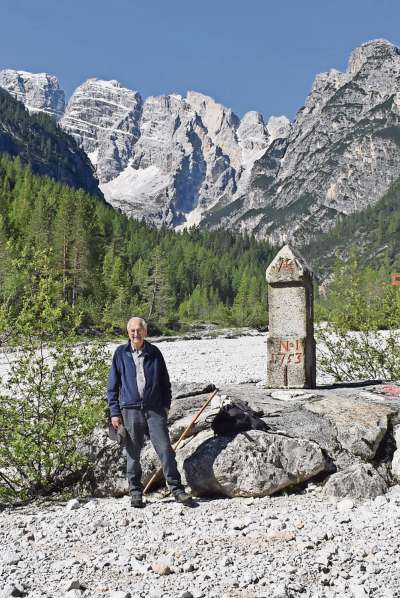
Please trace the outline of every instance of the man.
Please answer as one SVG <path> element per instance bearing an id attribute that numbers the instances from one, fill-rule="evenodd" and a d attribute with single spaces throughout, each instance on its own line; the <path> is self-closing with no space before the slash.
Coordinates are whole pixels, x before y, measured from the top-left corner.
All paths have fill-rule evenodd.
<path id="1" fill-rule="evenodd" d="M 127 327 L 129 342 L 118 347 L 114 354 L 108 380 L 107 392 L 112 424 L 116 429 L 123 424 L 127 432 L 127 475 L 131 497 L 131 506 L 136 507 L 143 507 L 140 456 L 144 443 L 144 435 L 148 435 L 161 462 L 165 478 L 177 502 L 188 505 L 191 501 L 190 496 L 185 493 L 177 467 L 175 454 L 171 446 L 167 425 L 168 413 L 171 402 L 171 386 L 165 361 L 159 349 L 145 340 L 147 333 L 147 324 L 142 318 L 132 317 L 128 322 Z"/>

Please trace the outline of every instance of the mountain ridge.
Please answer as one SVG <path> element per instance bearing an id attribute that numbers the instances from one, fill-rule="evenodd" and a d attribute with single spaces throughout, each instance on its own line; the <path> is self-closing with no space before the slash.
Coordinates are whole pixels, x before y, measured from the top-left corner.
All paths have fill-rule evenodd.
<path id="1" fill-rule="evenodd" d="M 34 173 L 48 176 L 60 182 L 75 188 L 81 188 L 98 197 L 103 197 L 99 189 L 89 160 L 85 153 L 78 147 L 73 139 L 59 128 L 53 118 L 42 112 L 29 113 L 22 103 L 14 98 L 11 94 L 0 88 L 0 152 L 7 154 L 12 157 L 19 157 L 22 163 L 30 165 Z"/>
<path id="2" fill-rule="evenodd" d="M 378 201 L 400 174 L 400 50 L 387 40 L 379 39 L 366 42 L 352 52 L 344 73 L 334 69 L 316 76 L 308 97 L 292 123 L 285 117 L 270 117 L 267 121 L 259 112 L 248 112 L 240 119 L 229 109 L 202 93 L 189 91 L 185 97 L 177 94 L 145 98 L 114 80 L 107 81 L 91 78 L 78 87 L 72 95 L 59 122 L 87 153 L 96 169 L 102 191 L 111 205 L 133 217 L 180 230 L 190 225 L 246 231 L 276 244 L 288 241 L 300 244 L 308 243 L 319 231 L 328 232 L 340 217 L 361 210 Z M 7 83 L 12 89 L 12 77 L 8 69 Z"/>

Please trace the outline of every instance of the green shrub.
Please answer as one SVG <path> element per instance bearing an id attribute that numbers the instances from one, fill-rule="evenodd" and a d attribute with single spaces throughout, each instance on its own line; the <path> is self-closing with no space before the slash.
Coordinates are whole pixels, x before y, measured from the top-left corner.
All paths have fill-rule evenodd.
<path id="1" fill-rule="evenodd" d="M 318 306 L 319 319 L 326 321 L 319 326 L 316 333 L 320 358 L 320 368 L 322 372 L 331 376 L 337 381 L 344 381 L 366 379 L 400 379 L 400 288 L 390 286 L 388 274 L 368 268 L 361 268 L 356 254 L 346 263 L 338 262 L 326 296 Z"/>
<path id="2" fill-rule="evenodd" d="M 60 298 L 60 287 L 50 269 L 48 257 L 37 253 L 29 264 L 26 278 L 27 282 L 20 312 L 14 320 L 7 319 L 7 308 L 0 309 L 0 324 L 4 338 L 12 338 L 17 350 L 10 355 L 8 372 L 1 381 L 0 394 L 0 502 L 14 502 L 53 492 L 74 481 L 85 465 L 84 452 L 80 448 L 103 416 L 102 396 L 104 392 L 107 364 L 104 346 L 97 343 L 77 345 L 75 331 L 79 323 L 79 316 Z M 26 268 L 23 262 L 16 262 L 15 268 Z"/>

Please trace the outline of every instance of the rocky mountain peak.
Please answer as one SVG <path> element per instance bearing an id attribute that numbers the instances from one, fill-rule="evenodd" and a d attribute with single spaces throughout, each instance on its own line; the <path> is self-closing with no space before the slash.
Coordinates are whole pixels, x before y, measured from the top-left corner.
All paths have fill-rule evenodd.
<path id="1" fill-rule="evenodd" d="M 204 126 L 206 127 L 208 135 L 214 144 L 219 146 L 223 152 L 229 157 L 231 164 L 234 168 L 239 168 L 241 159 L 240 150 L 237 143 L 236 131 L 240 124 L 240 120 L 232 110 L 216 102 L 213 98 L 197 92 L 189 91 L 186 98 L 188 103 L 192 108 L 200 117 Z"/>
<path id="2" fill-rule="evenodd" d="M 289 120 L 286 116 L 281 116 L 277 117 L 272 115 L 267 122 L 266 128 L 270 137 L 270 141 L 273 141 L 275 139 L 285 139 L 289 136 L 291 128 L 291 124 Z"/>
<path id="3" fill-rule="evenodd" d="M 202 222 L 206 225 L 246 230 L 280 243 L 292 239 L 303 241 L 309 239 L 315 229 L 328 230 L 339 216 L 361 209 L 378 200 L 400 174 L 400 50 L 387 40 L 372 40 L 355 49 L 344 72 L 334 69 L 316 76 L 309 95 L 292 124 L 285 116 L 272 116 L 265 120 L 260 112 L 250 111 L 240 120 L 233 111 L 203 93 L 189 91 L 185 97 L 178 94 L 150 97 L 143 101 L 139 93 L 124 87 L 117 81 L 90 79 L 78 87 L 71 98 L 60 123 L 86 151 L 94 164 L 106 199 L 130 215 L 158 224 L 181 227 Z M 40 75 L 11 71 L 1 71 L 0 85 L 34 109 L 48 110 L 49 101 L 44 89 L 59 90 L 57 80 L 46 75 L 46 81 L 38 83 Z M 39 87 L 43 94 L 36 97 L 34 91 Z"/>
<path id="4" fill-rule="evenodd" d="M 378 68 L 383 62 L 395 60 L 398 61 L 400 51 L 394 44 L 384 39 L 377 39 L 366 42 L 352 52 L 349 61 L 347 71 L 353 76 L 360 71 L 363 67 L 367 66 L 368 69 L 373 69 Z"/>
<path id="5" fill-rule="evenodd" d="M 6 90 L 18 100 L 22 102 L 29 111 L 34 112 L 45 112 L 57 120 L 61 118 L 65 108 L 65 98 L 64 91 L 60 89 L 58 79 L 45 73 L 39 73 L 35 74 L 20 70 L 5 69 L 0 71 L 0 87 Z"/>
<path id="6" fill-rule="evenodd" d="M 139 136 L 139 120 L 141 115 L 143 102 L 139 93 L 124 87 L 116 80 L 106 81 L 93 78 L 85 82 L 76 89 L 69 101 L 60 123 L 63 128 L 74 137 L 77 142 L 88 154 L 96 168 L 100 182 L 107 182 L 116 176 L 125 168 L 132 153 L 132 149 Z"/>
<path id="7" fill-rule="evenodd" d="M 298 242 L 306 242 L 316 230 L 328 230 L 334 223 L 338 216 L 360 210 L 377 201 L 400 175 L 399 141 L 400 137 L 400 102 L 399 91 L 400 71 L 400 50 L 386 40 L 375 40 L 364 44 L 353 52 L 347 69 L 344 73 L 334 70 L 317 75 L 304 107 L 297 115 L 284 146 L 272 143 L 259 161 L 251 187 L 240 210 L 236 210 L 234 219 L 224 216 L 224 226 L 240 226 L 279 243 L 294 239 Z M 273 162 L 278 152 L 279 162 Z"/>

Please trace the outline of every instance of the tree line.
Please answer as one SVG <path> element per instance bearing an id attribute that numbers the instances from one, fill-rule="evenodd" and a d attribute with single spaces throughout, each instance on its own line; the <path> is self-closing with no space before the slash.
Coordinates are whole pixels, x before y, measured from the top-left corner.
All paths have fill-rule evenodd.
<path id="1" fill-rule="evenodd" d="M 154 331 L 167 329 L 202 321 L 263 327 L 267 321 L 265 269 L 276 252 L 267 242 L 258 242 L 246 235 L 238 235 L 225 231 L 200 231 L 196 229 L 176 233 L 165 228 L 156 229 L 143 222 L 132 220 L 81 190 L 75 190 L 50 178 L 33 174 L 29 167 L 23 166 L 18 158 L 13 160 L 3 155 L 0 159 L 0 299 L 17 311 L 27 283 L 22 272 L 13 268 L 13 260 L 23 258 L 29 261 L 37 251 L 48 251 L 51 267 L 60 280 L 60 299 L 81 313 L 83 326 L 108 331 L 122 328 L 129 314 L 140 314 L 149 319 Z"/>
<path id="2" fill-rule="evenodd" d="M 60 128 L 53 118 L 43 113 L 29 113 L 25 106 L 4 90 L 0 88 L 0 152 L 13 157 L 18 156 L 24 164 L 29 164 L 33 172 L 51 177 L 63 183 L 78 188 L 82 187 L 95 196 L 101 196 L 90 162 L 83 150 L 79 148 L 74 139 Z"/>
<path id="3" fill-rule="evenodd" d="M 387 191 L 377 203 L 357 212 L 339 218 L 337 223 L 329 233 L 320 233 L 307 247 L 303 248 L 304 253 L 321 273 L 326 273 L 334 270 L 338 254 L 344 262 L 349 260 L 355 246 L 360 254 L 361 262 L 358 267 L 370 266 L 375 270 L 383 270 L 387 273 L 392 271 L 400 271 L 400 177 L 392 183 Z"/>

